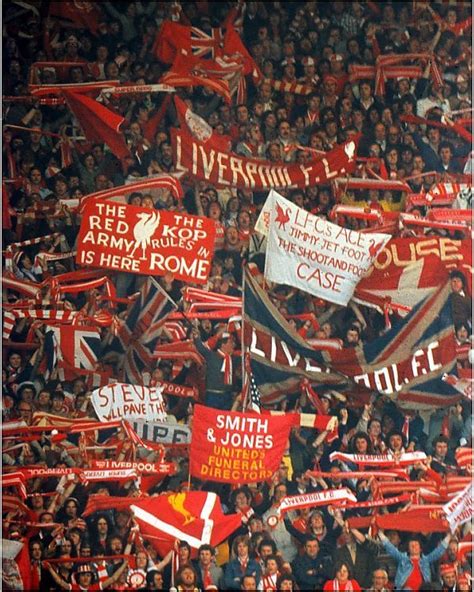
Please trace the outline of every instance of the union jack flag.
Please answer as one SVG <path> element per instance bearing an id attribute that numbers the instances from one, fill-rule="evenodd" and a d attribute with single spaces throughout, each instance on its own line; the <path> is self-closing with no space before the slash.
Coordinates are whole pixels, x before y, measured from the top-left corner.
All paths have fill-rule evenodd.
<path id="1" fill-rule="evenodd" d="M 177 54 L 183 52 L 187 55 L 193 55 L 199 58 L 214 59 L 217 51 L 221 46 L 223 38 L 223 33 L 221 28 L 213 28 L 209 34 L 196 27 L 192 27 L 168 21 L 164 21 L 156 38 L 152 51 L 157 58 L 164 63 L 171 64 L 174 60 Z"/>
<path id="2" fill-rule="evenodd" d="M 197 57 L 210 59 L 214 59 L 216 50 L 222 42 L 223 38 L 223 33 L 221 28 L 212 28 L 210 35 L 196 27 L 191 27 L 190 36 L 190 46 L 192 54 Z"/>
<path id="3" fill-rule="evenodd" d="M 272 403 L 283 398 L 285 393 L 298 392 L 301 378 L 305 377 L 315 382 L 336 388 L 352 389 L 354 393 L 376 391 L 396 399 L 404 408 L 421 408 L 443 407 L 457 402 L 461 396 L 452 385 L 442 380 L 444 374 L 456 374 L 456 353 L 450 296 L 450 285 L 446 284 L 413 308 L 411 312 L 383 335 L 370 342 L 354 348 L 344 348 L 338 351 L 314 351 L 292 328 L 279 312 L 251 274 L 246 273 L 244 322 L 244 347 L 250 355 L 253 374 L 266 403 Z"/>
<path id="4" fill-rule="evenodd" d="M 117 334 L 125 355 L 124 368 L 127 379 L 136 384 L 141 382 L 141 373 L 153 364 L 152 353 L 160 335 L 167 315 L 176 308 L 166 293 L 157 283 L 147 279 L 140 292 L 139 296 L 132 306 L 125 321 L 120 324 Z"/>
<path id="5" fill-rule="evenodd" d="M 47 364 L 46 374 L 50 375 L 54 368 L 58 368 L 60 379 L 65 380 L 74 379 L 83 370 L 90 371 L 95 370 L 102 350 L 100 332 L 97 327 L 70 325 L 61 325 L 56 327 L 48 327 L 45 340 L 45 352 Z"/>

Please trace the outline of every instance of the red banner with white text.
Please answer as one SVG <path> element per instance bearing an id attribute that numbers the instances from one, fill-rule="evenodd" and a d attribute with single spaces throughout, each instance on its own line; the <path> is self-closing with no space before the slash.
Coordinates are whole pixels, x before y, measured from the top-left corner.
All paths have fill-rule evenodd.
<path id="1" fill-rule="evenodd" d="M 178 280 L 205 284 L 210 270 L 215 236 L 215 223 L 207 218 L 163 210 L 157 210 L 105 201 L 88 203 L 84 210 L 78 240 L 76 262 L 81 265 L 111 269 L 147 275 L 164 275 L 169 272 Z"/>
<path id="2" fill-rule="evenodd" d="M 297 414 L 276 417 L 269 415 L 221 411 L 196 404 L 193 422 L 193 432 L 190 453 L 190 472 L 192 476 L 205 480 L 228 483 L 246 483 L 268 480 L 277 469 L 288 443 L 290 428 L 295 425 Z"/>
<path id="3" fill-rule="evenodd" d="M 472 277 L 471 273 L 472 265 L 472 241 L 468 239 L 455 239 L 444 237 L 425 236 L 414 238 L 393 238 L 380 251 L 366 277 L 362 279 L 358 285 L 358 289 L 382 297 L 390 296 L 394 302 L 410 306 L 414 306 L 433 291 L 436 287 L 447 280 L 449 272 L 454 269 L 460 270 L 465 276 L 468 288 L 471 293 Z"/>
<path id="4" fill-rule="evenodd" d="M 175 162 L 178 170 L 186 169 L 192 176 L 209 182 L 220 187 L 229 186 L 240 188 L 260 189 L 305 187 L 317 184 L 323 184 L 338 176 L 351 173 L 355 170 L 356 162 L 357 139 L 351 140 L 335 148 L 317 162 L 306 165 L 300 164 L 277 164 L 267 161 L 246 158 L 209 148 L 191 136 L 173 128 L 171 132 L 171 137 Z"/>

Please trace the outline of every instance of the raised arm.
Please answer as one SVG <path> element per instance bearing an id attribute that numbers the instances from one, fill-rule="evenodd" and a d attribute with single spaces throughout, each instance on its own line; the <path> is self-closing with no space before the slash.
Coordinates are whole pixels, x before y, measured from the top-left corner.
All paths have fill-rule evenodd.
<path id="1" fill-rule="evenodd" d="M 448 547 L 449 543 L 451 539 L 451 535 L 452 534 L 448 533 L 435 549 L 428 554 L 426 557 L 430 564 L 440 559 Z"/>
<path id="2" fill-rule="evenodd" d="M 128 560 L 126 559 L 125 558 L 120 567 L 116 570 L 114 574 L 102 583 L 102 589 L 106 589 L 117 581 L 128 566 Z"/>
<path id="3" fill-rule="evenodd" d="M 399 551 L 388 539 L 381 529 L 379 532 L 379 537 L 381 541 L 384 548 L 390 556 L 391 556 L 398 562 L 402 560 L 405 554 Z"/>
<path id="4" fill-rule="evenodd" d="M 56 571 L 49 562 L 45 561 L 43 562 L 43 566 L 47 569 L 58 586 L 65 590 L 71 590 L 71 585 L 64 580 Z"/>

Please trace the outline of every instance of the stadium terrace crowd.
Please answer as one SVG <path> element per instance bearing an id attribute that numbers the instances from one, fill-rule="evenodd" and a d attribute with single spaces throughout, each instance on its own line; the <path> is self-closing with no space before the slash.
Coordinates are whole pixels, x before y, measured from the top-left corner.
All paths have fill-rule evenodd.
<path id="1" fill-rule="evenodd" d="M 91 393 L 107 379 L 152 387 L 164 381 L 168 433 L 191 433 L 195 403 L 222 410 L 243 411 L 246 386 L 239 354 L 241 318 L 172 319 L 162 324 L 153 344 L 168 355 L 152 355 L 147 366 L 127 366 L 127 355 L 140 338 L 135 332 L 125 348 L 117 327 L 147 322 L 137 303 L 145 304 L 153 286 L 145 275 L 106 270 L 90 275 L 75 263 L 83 197 L 160 175 L 177 175 L 184 191 L 182 198 L 165 187 L 122 192 L 128 205 L 205 217 L 215 221 L 217 231 L 208 283 L 197 286 L 177 280 L 169 273 L 155 278 L 163 291 L 186 312 L 190 306 L 186 290 L 196 289 L 232 303 L 242 298 L 244 267 L 251 262 L 263 273 L 265 244 L 253 229 L 269 190 L 217 186 L 177 170 L 170 132 L 180 121 L 171 92 L 102 93 L 102 104 L 127 121 L 121 130 L 128 156 L 115 155 L 107 144 L 89 138 L 60 93 L 33 92 L 51 85 L 85 85 L 91 97 L 94 83 L 143 86 L 158 84 L 171 67 L 156 55 L 156 39 L 164 22 L 192 26 L 191 43 L 213 39 L 217 28 L 231 22 L 262 76 L 257 80 L 248 74 L 244 101 L 236 91 L 230 103 L 206 85 L 178 86 L 175 94 L 210 126 L 214 138 L 230 140 L 232 153 L 264 162 L 305 165 L 353 137 L 358 138 L 356 182 L 319 184 L 277 191 L 308 212 L 356 231 L 369 228 L 374 219 L 350 216 L 353 205 L 392 221 L 394 215 L 415 214 L 427 220 L 437 196 L 452 195 L 448 208 L 470 210 L 472 181 L 471 4 L 467 2 L 168 2 L 8 2 L 3 8 L 3 171 L 2 183 L 3 271 L 2 301 L 11 323 L 3 340 L 2 402 L 3 526 L 2 586 L 6 590 L 320 590 L 335 591 L 442 590 L 448 592 L 471 590 L 472 520 L 450 529 L 423 527 L 447 500 L 446 488 L 470 482 L 472 463 L 472 401 L 464 395 L 453 405 L 407 410 L 390 397 L 374 391 L 364 401 L 336 389 L 317 389 L 320 413 L 337 418 L 327 429 L 294 426 L 278 469 L 268 481 L 248 484 L 204 482 L 189 476 L 189 440 L 154 439 L 120 421 L 101 430 Z M 358 348 L 384 334 L 400 318 L 398 313 L 353 301 L 345 308 L 285 285 L 265 283 L 270 301 L 304 339 L 340 339 L 345 348 Z M 168 548 L 137 526 L 129 503 L 149 496 L 174 495 L 173 509 L 196 491 L 216 493 L 225 514 L 239 514 L 239 526 L 223 541 L 193 545 L 179 536 Z M 471 279 L 457 268 L 449 276 L 459 372 L 470 375 L 472 338 Z M 392 457 L 390 469 L 406 471 L 407 481 L 421 483 L 417 489 L 403 489 L 400 503 L 371 505 L 381 484 L 376 468 L 330 458 L 335 453 Z M 368 506 L 350 509 L 336 504 L 305 506 L 282 514 L 278 508 L 285 497 L 343 489 Z M 449 228 L 450 217 L 445 208 L 439 226 L 396 226 L 395 237 L 469 239 L 471 229 Z M 269 402 L 262 394 L 261 409 L 314 414 L 316 405 L 303 387 Z M 114 477 L 111 463 L 166 465 L 167 472 Z M 100 334 L 100 351 L 90 349 L 86 337 L 75 337 L 82 320 Z M 77 314 L 79 321 L 60 343 L 61 318 Z M 89 361 L 76 369 L 61 364 L 68 351 Z M 423 459 L 399 467 L 396 461 L 413 452 L 425 452 Z M 419 511 L 415 529 L 406 526 L 403 513 Z M 195 397 L 169 394 L 173 384 Z M 422 484 L 438 488 L 432 502 Z M 335 206 L 348 207 L 335 216 Z"/>

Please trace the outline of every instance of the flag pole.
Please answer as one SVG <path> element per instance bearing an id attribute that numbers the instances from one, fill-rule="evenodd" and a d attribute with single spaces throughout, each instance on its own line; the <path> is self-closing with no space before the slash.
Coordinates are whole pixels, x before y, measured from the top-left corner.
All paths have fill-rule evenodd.
<path id="1" fill-rule="evenodd" d="M 183 311 L 179 310 L 179 306 L 175 301 L 159 283 L 155 280 L 153 276 L 148 276 L 153 285 L 162 293 L 163 293 L 168 300 L 174 307 L 178 313 L 179 313 L 193 330 L 195 326 L 192 322 Z"/>
<path id="2" fill-rule="evenodd" d="M 241 372 L 242 378 L 242 393 L 247 379 L 246 373 L 245 352 L 244 348 L 245 344 L 244 334 L 245 336 L 245 295 L 246 283 L 247 265 L 245 265 L 243 271 L 242 296 L 242 304 L 241 315 L 242 319 L 241 340 L 241 364 L 242 368 Z M 244 405 L 245 401 L 242 399 L 242 411 L 244 411 Z"/>

